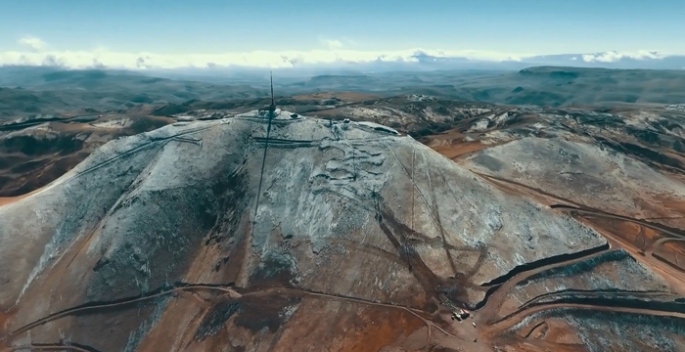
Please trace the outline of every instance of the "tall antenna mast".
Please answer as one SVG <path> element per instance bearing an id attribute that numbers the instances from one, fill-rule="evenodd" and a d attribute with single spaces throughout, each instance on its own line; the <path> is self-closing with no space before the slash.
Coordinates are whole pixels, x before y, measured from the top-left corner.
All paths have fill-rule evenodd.
<path id="1" fill-rule="evenodd" d="M 270 71 L 270 82 L 271 96 L 271 100 L 270 111 L 271 113 L 275 112 L 274 89 L 273 91 L 273 80 L 272 71 Z"/>
<path id="2" fill-rule="evenodd" d="M 270 78 L 271 100 L 271 105 L 269 106 L 268 117 L 268 121 L 263 155 L 260 175 L 257 193 L 256 196 L 255 207 L 253 219 L 256 222 L 258 212 L 259 200 L 260 198 L 264 172 L 266 161 L 267 152 L 269 143 L 270 133 L 272 125 L 272 121 L 275 117 L 275 110 L 276 110 L 274 98 L 273 87 L 273 78 L 271 70 L 270 73 Z M 254 225 L 252 228 L 254 232 Z"/>

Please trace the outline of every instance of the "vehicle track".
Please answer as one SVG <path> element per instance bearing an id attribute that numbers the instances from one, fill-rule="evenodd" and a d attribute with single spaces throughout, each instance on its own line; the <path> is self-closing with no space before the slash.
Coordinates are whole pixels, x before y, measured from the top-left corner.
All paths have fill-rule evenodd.
<path id="1" fill-rule="evenodd" d="M 429 330 L 434 329 L 452 337 L 462 339 L 450 333 L 429 320 L 433 313 L 399 304 L 384 302 L 379 302 L 362 298 L 352 297 L 296 288 L 276 287 L 251 291 L 246 289 L 242 294 L 231 284 L 220 285 L 200 284 L 177 283 L 175 287 L 165 289 L 161 288 L 149 294 L 107 302 L 91 302 L 54 313 L 19 328 L 0 338 L 0 342 L 5 340 L 8 345 L 18 336 L 46 323 L 77 314 L 86 314 L 113 308 L 133 308 L 135 304 L 174 294 L 185 292 L 194 292 L 205 291 L 226 294 L 232 299 L 237 300 L 248 297 L 262 297 L 276 295 L 286 296 L 307 297 L 318 299 L 344 301 L 359 304 L 403 311 L 415 317 L 423 322 Z M 71 350 L 82 351 L 83 347 L 74 346 Z M 15 346 L 7 346 L 16 350 L 21 348 Z"/>
<path id="2" fill-rule="evenodd" d="M 671 305 L 678 305 L 683 306 L 682 304 L 672 303 L 676 301 L 666 301 L 661 299 L 664 293 L 654 292 L 616 291 L 607 291 L 603 290 L 593 291 L 584 291 L 571 290 L 567 291 L 549 293 L 534 298 L 523 304 L 515 311 L 500 319 L 505 320 L 515 315 L 519 312 L 539 306 L 564 303 L 573 304 L 572 302 L 585 301 L 592 302 L 589 304 L 600 305 L 607 307 L 622 307 L 620 302 L 632 302 L 636 304 L 653 305 L 660 305 L 664 306 Z M 677 313 L 685 313 L 685 309 L 681 309 L 681 312 L 665 309 L 660 309 L 648 308 L 652 310 Z M 555 300 L 540 302 L 543 298 L 558 296 Z M 627 304 L 622 308 L 637 308 Z M 641 300 L 643 299 L 656 298 L 653 300 Z M 592 301 L 602 302 L 604 303 L 596 303 Z"/>
<path id="3" fill-rule="evenodd" d="M 616 214 L 608 213 L 600 210 L 589 208 L 581 208 L 564 205 L 554 204 L 550 208 L 562 210 L 576 216 L 587 217 L 592 217 L 624 221 L 636 224 L 642 229 L 640 231 L 643 242 L 641 246 L 634 242 L 631 244 L 638 248 L 645 255 L 653 258 L 668 265 L 673 268 L 681 272 L 685 272 L 685 269 L 679 266 L 677 262 L 677 252 L 673 252 L 676 263 L 672 262 L 655 252 L 658 248 L 663 248 L 664 243 L 669 242 L 685 242 L 685 231 L 667 226 L 662 224 L 654 223 L 642 219 L 638 219 Z M 650 228 L 666 236 L 650 243 L 644 235 L 644 231 L 642 227 Z"/>
<path id="4" fill-rule="evenodd" d="M 319 142 L 311 140 L 293 140 L 273 138 L 254 137 L 253 140 L 259 144 L 265 146 L 265 149 L 268 145 L 278 148 L 296 148 L 317 147 L 319 146 Z"/>
<path id="5" fill-rule="evenodd" d="M 32 344 L 27 344 L 23 345 L 13 346 L 6 347 L 0 350 L 0 352 L 10 352 L 23 350 L 40 351 L 64 351 L 89 352 L 100 352 L 100 351 L 92 347 L 74 343 L 66 344 L 59 343 L 49 344 L 41 344 L 36 343 Z"/>
<path id="6" fill-rule="evenodd" d="M 621 220 L 635 223 L 679 238 L 685 238 L 685 231 L 657 223 L 653 223 L 642 219 L 638 219 L 616 214 L 614 214 L 583 206 L 584 207 L 574 207 L 562 204 L 553 204 L 549 208 L 572 212 L 579 214 L 584 214 L 598 217 Z"/>
<path id="7" fill-rule="evenodd" d="M 482 173 L 470 169 L 468 170 L 488 181 L 492 182 L 496 184 L 499 182 L 509 184 L 523 188 L 534 192 L 535 193 L 549 197 L 561 202 L 572 204 L 578 207 L 585 207 L 585 205 L 581 204 L 541 190 L 527 185 L 525 184 L 510 180 Z"/>
<path id="8" fill-rule="evenodd" d="M 654 296 L 655 297 L 662 297 L 668 294 L 668 292 L 658 291 L 653 290 L 647 291 L 614 290 L 592 290 L 572 289 L 560 290 L 562 291 L 549 292 L 535 297 L 522 304 L 519 308 L 524 308 L 530 306 L 543 299 L 557 296 L 576 295 L 580 296 L 584 295 L 589 296 L 596 295 L 620 297 L 624 296 L 628 298 L 635 296 L 646 297 Z M 677 298 L 677 296 L 671 298 Z"/>
<path id="9" fill-rule="evenodd" d="M 114 156 L 78 172 L 60 183 L 65 183 L 94 171 L 124 157 L 134 154 L 146 148 L 154 145 L 158 143 L 167 143 L 179 137 L 204 131 L 220 125 L 225 124 L 225 122 L 221 122 L 204 127 L 191 129 L 170 136 L 162 137 L 153 137 L 147 136 L 150 140 L 134 148 Z"/>
<path id="10" fill-rule="evenodd" d="M 526 317 L 545 311 L 556 309 L 585 309 L 606 312 L 648 315 L 655 316 L 668 317 L 682 319 L 685 325 L 685 313 L 657 310 L 645 308 L 619 307 L 614 307 L 597 304 L 588 303 L 584 304 L 574 303 L 565 303 L 552 302 L 544 304 L 532 306 L 516 312 L 511 315 L 506 317 L 501 320 L 489 324 L 484 333 L 491 336 L 500 334 L 517 324 Z"/>

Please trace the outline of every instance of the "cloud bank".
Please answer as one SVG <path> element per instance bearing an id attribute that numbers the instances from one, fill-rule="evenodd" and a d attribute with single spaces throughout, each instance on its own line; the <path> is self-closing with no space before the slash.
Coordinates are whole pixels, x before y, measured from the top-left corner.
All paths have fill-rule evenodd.
<path id="1" fill-rule="evenodd" d="M 216 54 L 163 54 L 147 52 L 136 53 L 101 50 L 85 51 L 36 51 L 26 52 L 14 51 L 0 52 L 0 65 L 59 66 L 72 69 L 79 68 L 101 67 L 127 69 L 165 69 L 188 68 L 237 67 L 268 68 L 291 68 L 301 66 L 343 63 L 400 62 L 418 62 L 421 57 L 450 58 L 498 62 L 503 61 L 520 61 L 520 56 L 503 53 L 462 50 L 436 50 L 414 49 L 391 51 L 365 51 L 342 49 L 343 45 L 340 41 L 330 41 L 326 45 L 330 48 L 325 50 L 295 51 L 269 51 L 231 52 Z"/>
<path id="2" fill-rule="evenodd" d="M 326 49 L 320 49 L 305 51 L 271 51 L 231 52 L 212 54 L 193 53 L 189 54 L 166 54 L 147 52 L 126 52 L 112 51 L 102 48 L 78 51 L 62 50 L 48 50 L 48 45 L 41 39 L 28 36 L 17 41 L 28 50 L 14 51 L 0 51 L 0 65 L 55 66 L 69 69 L 100 68 L 139 70 L 195 69 L 216 68 L 240 69 L 244 68 L 267 69 L 281 69 L 311 67 L 353 66 L 378 67 L 382 66 L 393 67 L 400 65 L 410 66 L 455 64 L 474 63 L 496 64 L 509 63 L 539 63 L 549 56 L 538 56 L 530 54 L 518 54 L 493 51 L 467 50 L 436 50 L 417 48 L 402 50 L 376 51 L 353 50 L 356 44 L 348 39 L 339 40 L 319 38 L 319 42 Z M 660 60 L 669 57 L 665 54 L 651 51 L 623 52 L 610 51 L 602 53 L 588 54 L 576 54 L 564 59 L 570 65 L 586 64 L 593 65 L 611 64 L 625 60 Z"/>
<path id="3" fill-rule="evenodd" d="M 608 51 L 608 52 L 592 54 L 587 54 L 582 56 L 583 61 L 588 62 L 604 62 L 608 63 L 615 62 L 619 61 L 623 59 L 644 60 L 647 59 L 662 59 L 668 56 L 660 52 L 644 51 L 640 51 L 632 53 L 619 52 L 615 51 Z"/>

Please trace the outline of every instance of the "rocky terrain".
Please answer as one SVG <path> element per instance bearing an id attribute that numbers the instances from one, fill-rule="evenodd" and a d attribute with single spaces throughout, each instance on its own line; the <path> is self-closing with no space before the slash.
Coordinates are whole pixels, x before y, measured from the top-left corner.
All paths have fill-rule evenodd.
<path id="1" fill-rule="evenodd" d="M 152 116 L 144 111 L 130 110 L 123 113 L 110 113 L 85 115 L 63 118 L 48 116 L 39 116 L 31 119 L 23 118 L 12 120 L 0 125 L 0 198 L 22 195 L 48 184 L 81 162 L 98 147 L 111 140 L 152 130 L 177 121 L 171 118 Z"/>
<path id="2" fill-rule="evenodd" d="M 556 107 L 513 106 L 461 101 L 421 94 L 394 95 L 353 92 L 322 92 L 279 97 L 277 115 L 270 123 L 261 97 L 218 102 L 192 101 L 75 116 L 16 118 L 0 126 L 0 329 L 0 351 L 532 351 L 685 351 L 685 239 L 684 143 L 685 111 L 672 106 Z"/>

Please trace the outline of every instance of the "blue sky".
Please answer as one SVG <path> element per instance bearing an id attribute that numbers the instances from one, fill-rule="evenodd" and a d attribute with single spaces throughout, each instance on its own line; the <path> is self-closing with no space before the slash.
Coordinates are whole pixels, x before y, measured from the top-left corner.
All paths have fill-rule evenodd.
<path id="1" fill-rule="evenodd" d="M 259 49 L 288 50 L 307 50 L 321 47 L 320 38 L 339 41 L 359 49 L 395 50 L 417 47 L 455 49 L 489 50 L 520 53 L 570 53 L 612 50 L 647 50 L 684 51 L 685 41 L 682 36 L 685 32 L 685 1 L 681 0 L 577 0 L 571 1 L 543 0 L 434 0 L 430 1 L 376 0 L 274 0 L 270 1 L 228 0 L 104 0 L 2 0 L 2 14 L 0 24 L 0 48 L 14 47 L 18 38 L 29 35 L 40 38 L 55 48 L 66 50 L 88 49 L 97 46 L 119 51 L 196 52 L 247 51 Z"/>
<path id="2" fill-rule="evenodd" d="M 305 51 L 323 49 L 366 51 L 408 50 L 413 48 L 488 51 L 516 54 L 588 53 L 613 50 L 624 51 L 652 50 L 673 53 L 685 53 L 685 24 L 682 19 L 685 12 L 685 0 L 432 0 L 416 1 L 394 0 L 184 0 L 0 0 L 0 52 L 33 50 L 72 51 L 104 50 L 122 53 L 150 52 L 162 55 L 211 54 L 260 50 L 279 51 Z"/>

